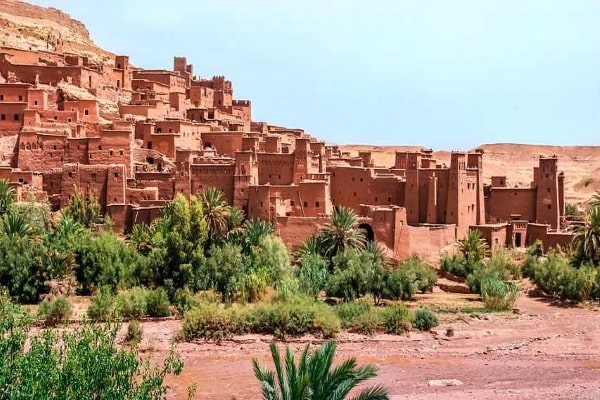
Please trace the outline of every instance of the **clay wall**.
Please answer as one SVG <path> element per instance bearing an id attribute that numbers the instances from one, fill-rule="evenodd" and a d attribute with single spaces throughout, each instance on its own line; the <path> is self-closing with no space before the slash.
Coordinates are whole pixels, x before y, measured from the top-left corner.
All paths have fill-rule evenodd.
<path id="1" fill-rule="evenodd" d="M 45 171 L 43 174 L 43 181 L 42 185 L 44 191 L 50 196 L 60 195 L 61 191 L 62 179 L 62 168 L 56 168 L 51 170 Z"/>
<path id="2" fill-rule="evenodd" d="M 435 227 L 402 225 L 396 228 L 396 244 L 394 250 L 394 254 L 395 258 L 402 259 L 417 254 L 426 261 L 433 263 L 439 262 L 440 254 L 440 250 L 456 241 L 456 225 L 443 225 Z"/>
<path id="3" fill-rule="evenodd" d="M 204 164 L 200 165 L 194 164 L 190 165 L 191 185 L 191 193 L 196 194 L 209 187 L 215 187 L 219 189 L 223 192 L 228 203 L 233 205 L 234 195 L 234 180 L 235 166 L 232 162 L 228 164 Z"/>
<path id="4" fill-rule="evenodd" d="M 484 239 L 492 250 L 498 248 L 504 247 L 509 245 L 508 236 L 508 225 L 504 224 L 495 224 L 491 225 L 478 225 L 470 226 L 469 229 L 479 231 L 482 239 Z"/>
<path id="5" fill-rule="evenodd" d="M 27 107 L 27 102 L 0 102 L 0 130 L 5 131 L 9 131 L 15 133 L 20 129 L 23 123 L 24 117 L 24 111 Z"/>
<path id="6" fill-rule="evenodd" d="M 138 70 L 133 72 L 133 79 L 144 79 L 150 81 L 157 82 L 169 86 L 169 92 L 175 93 L 173 92 L 181 93 L 185 94 L 187 84 L 186 79 L 174 73 L 169 71 L 151 70 Z"/>
<path id="7" fill-rule="evenodd" d="M 276 227 L 280 237 L 288 246 L 293 248 L 302 244 L 307 237 L 316 233 L 323 227 L 325 223 L 330 222 L 329 218 L 314 218 L 292 217 L 276 217 L 277 222 Z"/>
<path id="8" fill-rule="evenodd" d="M 17 167 L 23 170 L 44 171 L 54 168 L 61 168 L 64 162 L 65 144 L 65 135 L 38 134 L 34 132 L 20 132 L 18 143 Z"/>
<path id="9" fill-rule="evenodd" d="M 370 169 L 359 167 L 337 167 L 329 166 L 327 169 L 331 176 L 331 198 L 334 205 L 342 205 L 352 208 L 359 213 L 361 204 L 378 205 L 392 205 L 390 204 L 402 205 L 404 201 L 404 194 L 402 182 L 395 176 L 390 175 L 384 176 L 375 176 Z"/>
<path id="10" fill-rule="evenodd" d="M 192 104 L 196 107 L 215 108 L 214 95 L 214 90 L 211 88 L 195 86 L 189 87 L 189 92 L 188 96 Z"/>
<path id="11" fill-rule="evenodd" d="M 489 197 L 486 201 L 486 221 L 489 223 L 506 222 L 511 219 L 511 214 L 520 214 L 522 219 L 535 223 L 536 217 L 535 213 L 536 209 L 536 188 L 496 188 L 492 187 Z"/>
<path id="12" fill-rule="evenodd" d="M 100 137 L 95 137 L 89 138 L 88 153 L 89 162 L 92 164 L 106 165 L 117 164 L 121 164 L 125 165 L 127 173 L 127 177 L 131 177 L 133 172 L 132 168 L 133 162 L 131 147 L 133 132 L 128 130 L 118 131 L 120 130 L 104 130 Z"/>
<path id="13" fill-rule="evenodd" d="M 242 132 L 202 132 L 202 142 L 205 147 L 210 147 L 217 150 L 218 154 L 230 157 L 234 157 L 236 151 L 242 150 L 243 137 L 246 134 Z"/>
<path id="14" fill-rule="evenodd" d="M 294 175 L 294 154 L 283 154 L 257 153 L 258 171 L 258 184 L 263 185 L 269 183 L 275 185 L 289 185 L 293 183 Z"/>
<path id="15" fill-rule="evenodd" d="M 148 187 L 146 188 L 127 188 L 126 191 L 127 203 L 134 204 L 138 205 L 144 201 L 153 200 L 159 200 L 159 192 L 157 187 Z"/>
<path id="16" fill-rule="evenodd" d="M 171 173 L 163 172 L 135 172 L 135 180 L 136 188 L 144 189 L 145 188 L 158 188 L 158 200 L 172 200 L 174 196 L 174 188 L 175 178 Z"/>
<path id="17" fill-rule="evenodd" d="M 27 93 L 28 109 L 46 109 L 48 106 L 48 94 L 45 89 L 30 88 Z"/>
<path id="18" fill-rule="evenodd" d="M 240 116 L 243 121 L 250 122 L 252 113 L 251 112 L 251 100 L 233 100 L 232 103 L 233 114 Z"/>
<path id="19" fill-rule="evenodd" d="M 10 175 L 9 182 L 16 183 L 29 186 L 38 191 L 43 191 L 43 174 L 37 172 L 27 171 L 13 170 Z"/>
<path id="20" fill-rule="evenodd" d="M 99 122 L 100 115 L 99 110 L 99 103 L 95 100 L 78 100 L 74 101 L 64 101 L 64 110 L 67 111 L 77 112 L 77 118 L 74 120 L 88 123 L 95 123 Z"/>
<path id="21" fill-rule="evenodd" d="M 159 101 L 154 104 L 140 105 L 133 105 L 119 104 L 119 112 L 122 116 L 127 114 L 142 116 L 148 119 L 161 120 L 166 116 L 169 110 L 168 103 L 164 103 Z"/>
<path id="22" fill-rule="evenodd" d="M 536 209 L 536 222 L 550 225 L 554 230 L 560 227 L 560 207 L 558 181 L 557 158 L 541 158 L 539 161 L 539 177 L 536 183 L 537 190 Z"/>
<path id="23" fill-rule="evenodd" d="M 14 103 L 19 102 L 28 102 L 28 90 L 31 86 L 30 84 L 22 83 L 0 83 L 0 102 L 10 102 Z"/>

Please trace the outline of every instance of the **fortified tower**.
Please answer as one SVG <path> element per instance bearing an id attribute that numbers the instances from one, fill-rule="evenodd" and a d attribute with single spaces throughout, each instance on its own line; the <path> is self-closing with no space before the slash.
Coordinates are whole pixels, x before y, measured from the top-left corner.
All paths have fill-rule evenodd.
<path id="1" fill-rule="evenodd" d="M 420 208 L 419 183 L 419 169 L 421 162 L 421 153 L 417 152 L 411 152 L 406 154 L 406 183 L 405 204 L 407 212 L 407 222 L 410 224 L 418 224 L 419 222 Z"/>
<path id="2" fill-rule="evenodd" d="M 557 157 L 550 157 L 548 158 L 541 158 L 539 162 L 539 171 L 537 175 L 537 191 L 536 214 L 537 222 L 551 225 L 551 229 L 558 229 L 560 225 L 560 216 L 561 214 L 559 196 L 559 179 L 557 169 Z"/>

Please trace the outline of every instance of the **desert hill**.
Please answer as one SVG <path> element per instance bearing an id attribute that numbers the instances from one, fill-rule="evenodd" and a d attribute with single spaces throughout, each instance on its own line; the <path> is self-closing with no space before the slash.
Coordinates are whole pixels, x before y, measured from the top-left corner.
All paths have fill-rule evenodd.
<path id="1" fill-rule="evenodd" d="M 600 146 L 563 146 L 535 145 L 508 143 L 497 143 L 495 144 L 483 144 L 475 148 L 484 150 L 484 178 L 489 179 L 493 176 L 506 175 L 509 185 L 528 185 L 532 179 L 533 169 L 540 155 L 547 156 L 557 155 L 559 169 L 565 173 L 565 194 L 568 202 L 579 203 L 586 201 L 596 191 L 600 190 Z M 341 150 L 355 155 L 360 151 L 371 151 L 376 164 L 383 166 L 392 166 L 394 162 L 395 152 L 420 148 L 413 146 L 388 146 L 366 145 L 340 145 Z M 449 164 L 450 160 L 450 151 L 439 150 L 434 152 L 434 157 L 444 163 Z"/>
<path id="2" fill-rule="evenodd" d="M 94 63 L 112 63 L 113 55 L 95 45 L 91 39 L 88 31 L 83 23 L 72 18 L 67 14 L 55 8 L 46 8 L 15 0 L 0 0 L 0 46 L 4 52 L 10 49 L 32 51 L 55 51 L 61 53 L 70 53 L 88 57 Z"/>

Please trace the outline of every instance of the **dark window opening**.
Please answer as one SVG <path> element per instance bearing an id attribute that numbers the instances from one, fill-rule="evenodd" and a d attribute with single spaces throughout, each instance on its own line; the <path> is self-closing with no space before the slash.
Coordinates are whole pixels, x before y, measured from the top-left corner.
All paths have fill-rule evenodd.
<path id="1" fill-rule="evenodd" d="M 318 201 L 315 202 L 315 207 L 318 208 L 320 208 L 320 202 Z"/>
<path id="2" fill-rule="evenodd" d="M 153 163 L 154 165 L 154 158 L 152 157 L 147 157 L 146 160 L 147 163 L 152 165 Z"/>
<path id="3" fill-rule="evenodd" d="M 1 114 L 0 116 L 0 120 L 6 120 L 6 115 L 5 114 Z"/>
<path id="4" fill-rule="evenodd" d="M 114 172 L 114 176 L 116 179 L 119 175 L 118 174 L 118 172 Z"/>
<path id="5" fill-rule="evenodd" d="M 551 192 L 551 188 L 549 186 L 547 189 L 548 194 L 549 193 Z"/>
<path id="6" fill-rule="evenodd" d="M 304 208 L 308 208 L 308 203 L 309 202 L 305 201 L 303 203 Z"/>
<path id="7" fill-rule="evenodd" d="M 24 183 L 24 179 L 23 178 L 19 178 L 19 183 Z"/>
<path id="8" fill-rule="evenodd" d="M 152 149 L 152 143 L 150 140 L 147 145 L 148 149 Z"/>
<path id="9" fill-rule="evenodd" d="M 4 99 L 4 95 L 2 94 L 0 94 L 0 101 L 3 101 Z"/>
<path id="10" fill-rule="evenodd" d="M 357 192 L 355 192 L 353 194 L 355 198 L 357 196 Z"/>
<path id="11" fill-rule="evenodd" d="M 117 88 L 120 88 L 120 80 L 117 80 L 117 86 L 116 84 Z"/>
<path id="12" fill-rule="evenodd" d="M 113 156 L 113 150 L 109 150 L 109 155 L 112 156 Z"/>
<path id="13" fill-rule="evenodd" d="M 122 157 L 124 154 L 124 150 L 120 149 L 122 150 L 119 150 L 119 153 Z"/>
<path id="14" fill-rule="evenodd" d="M 549 210 L 553 207 L 552 206 L 551 204 L 548 204 L 547 207 Z"/>
<path id="15" fill-rule="evenodd" d="M 376 203 L 378 201 L 378 197 L 376 195 L 375 200 Z"/>
<path id="16" fill-rule="evenodd" d="M 58 119 L 56 115 L 54 116 L 54 120 L 57 120 Z"/>
<path id="17" fill-rule="evenodd" d="M 96 182 L 97 177 L 96 173 L 92 173 L 91 176 L 92 181 L 95 182 Z"/>
<path id="18" fill-rule="evenodd" d="M 290 204 L 292 207 L 295 206 L 295 201 L 293 200 L 291 200 Z"/>
<path id="19" fill-rule="evenodd" d="M 102 150 L 102 146 L 100 144 L 98 147 L 98 150 Z"/>
<path id="20" fill-rule="evenodd" d="M 360 224 L 358 228 L 364 231 L 366 239 L 370 242 L 374 241 L 374 233 L 373 229 L 370 224 L 362 223 L 364 224 Z"/>
<path id="21" fill-rule="evenodd" d="M 392 199 L 391 197 L 388 197 L 388 203 L 391 203 Z"/>
<path id="22" fill-rule="evenodd" d="M 86 116 L 89 115 L 89 111 L 90 110 L 86 109 L 85 108 L 84 113 Z"/>
<path id="23" fill-rule="evenodd" d="M 71 178 L 72 178 L 72 172 L 68 172 L 68 177 Z"/>
<path id="24" fill-rule="evenodd" d="M 23 96 L 21 95 L 18 96 L 18 101 L 21 102 L 23 101 Z"/>
<path id="25" fill-rule="evenodd" d="M 53 150 L 57 150 L 57 146 L 55 145 L 53 145 Z"/>
<path id="26" fill-rule="evenodd" d="M 520 232 L 519 233 L 515 233 L 515 247 L 521 247 L 522 243 L 522 236 Z"/>
<path id="27" fill-rule="evenodd" d="M 14 118 L 15 121 L 19 121 L 20 117 L 19 118 L 19 114 L 14 114 L 13 118 Z"/>

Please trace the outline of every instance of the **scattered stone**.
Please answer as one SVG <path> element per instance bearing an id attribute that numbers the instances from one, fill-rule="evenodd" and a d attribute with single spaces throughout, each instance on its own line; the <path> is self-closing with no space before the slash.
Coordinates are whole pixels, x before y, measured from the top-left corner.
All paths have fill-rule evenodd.
<path id="1" fill-rule="evenodd" d="M 464 383 L 459 380 L 455 379 L 442 379 L 440 380 L 430 380 L 428 381 L 428 385 L 432 387 L 457 386 L 464 385 L 462 384 Z"/>

